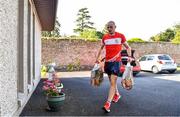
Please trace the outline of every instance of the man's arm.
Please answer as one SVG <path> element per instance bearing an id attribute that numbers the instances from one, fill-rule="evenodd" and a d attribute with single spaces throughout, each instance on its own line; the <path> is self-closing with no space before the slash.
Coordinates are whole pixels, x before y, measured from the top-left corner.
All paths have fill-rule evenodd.
<path id="1" fill-rule="evenodd" d="M 131 48 L 126 41 L 125 43 L 124 41 L 123 45 L 127 50 L 128 57 L 131 57 L 132 58 Z"/>
<path id="2" fill-rule="evenodd" d="M 102 51 L 104 47 L 104 45 L 102 43 L 100 50 L 99 48 L 98 54 L 96 58 L 96 62 L 99 62 L 99 58 Z"/>

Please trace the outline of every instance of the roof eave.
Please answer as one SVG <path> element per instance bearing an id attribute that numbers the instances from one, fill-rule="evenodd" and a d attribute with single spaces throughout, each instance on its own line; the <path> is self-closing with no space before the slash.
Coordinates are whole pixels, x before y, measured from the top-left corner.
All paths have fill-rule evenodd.
<path id="1" fill-rule="evenodd" d="M 44 31 L 52 31 L 54 29 L 55 25 L 57 10 L 58 4 L 58 0 L 33 0 L 35 5 L 36 10 L 41 23 L 42 29 Z"/>

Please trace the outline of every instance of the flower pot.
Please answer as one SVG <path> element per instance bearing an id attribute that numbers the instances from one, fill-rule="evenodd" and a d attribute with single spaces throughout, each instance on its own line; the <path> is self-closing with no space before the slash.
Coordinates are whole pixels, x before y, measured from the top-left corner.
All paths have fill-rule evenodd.
<path id="1" fill-rule="evenodd" d="M 60 86 L 56 86 L 57 89 L 59 93 L 61 93 L 63 86 L 62 82 Z"/>
<path id="2" fill-rule="evenodd" d="M 63 103 L 63 102 L 65 99 L 65 94 L 64 93 L 60 93 L 60 95 L 58 96 L 47 96 L 47 100 L 50 111 L 58 111 L 60 107 Z"/>

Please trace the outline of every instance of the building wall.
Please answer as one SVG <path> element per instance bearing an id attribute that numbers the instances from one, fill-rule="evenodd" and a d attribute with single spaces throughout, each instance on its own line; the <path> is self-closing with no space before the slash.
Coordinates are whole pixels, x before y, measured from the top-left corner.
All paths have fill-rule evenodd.
<path id="1" fill-rule="evenodd" d="M 72 65 L 77 65 L 77 62 L 80 62 L 80 64 L 82 67 L 82 69 L 87 69 L 91 68 L 94 64 L 96 57 L 97 53 L 100 48 L 101 41 L 95 42 L 86 41 L 82 40 L 74 40 L 58 39 L 56 40 L 43 40 L 42 45 L 42 64 L 47 64 L 53 62 L 55 62 L 61 69 L 65 69 L 65 67 L 71 64 Z M 180 44 L 164 43 L 157 43 L 150 42 L 146 43 L 132 43 L 129 45 L 133 48 L 131 49 L 135 49 L 137 54 L 140 56 L 145 55 L 143 54 L 158 53 L 164 53 L 169 54 L 174 58 L 177 63 L 180 63 L 180 53 L 176 50 L 180 50 Z"/>
<path id="2" fill-rule="evenodd" d="M 20 113 L 35 89 L 40 79 L 41 57 L 41 27 L 36 11 L 35 7 L 33 5 L 32 0 L 0 0 L 0 36 L 1 34 L 0 43 L 0 116 L 9 116 L 16 115 L 20 114 Z M 30 11 L 29 13 L 28 6 L 28 1 L 30 5 Z M 30 12 L 30 21 L 28 15 Z M 28 68 L 31 68 L 30 73 Z M 34 14 L 34 19 L 32 18 Z M 30 82 L 27 81 L 30 79 Z M 30 39 L 29 36 L 27 36 L 30 35 Z"/>
<path id="3" fill-rule="evenodd" d="M 38 16 L 37 15 L 35 7 L 32 0 L 24 0 L 24 11 L 23 16 L 24 14 L 23 25 L 23 53 L 19 65 L 23 64 L 20 74 L 23 74 L 21 78 L 19 78 L 19 82 L 18 80 L 21 89 L 19 90 L 18 95 L 18 100 L 19 108 L 16 110 L 15 115 L 19 115 L 35 89 L 40 80 L 41 56 L 41 27 Z M 27 15 L 30 14 L 30 16 Z"/>
<path id="4" fill-rule="evenodd" d="M 0 112 L 0 116 L 5 115 L 10 115 L 18 108 L 17 97 L 17 32 L 18 34 L 17 30 L 18 20 L 17 22 L 18 14 L 18 0 L 0 0 L 0 46 L 0 108 L 1 108 Z"/>

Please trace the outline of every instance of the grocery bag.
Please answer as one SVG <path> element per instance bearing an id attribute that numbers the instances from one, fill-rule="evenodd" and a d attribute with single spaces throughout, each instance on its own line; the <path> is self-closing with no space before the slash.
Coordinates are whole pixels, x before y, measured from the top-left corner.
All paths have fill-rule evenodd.
<path id="1" fill-rule="evenodd" d="M 130 63 L 129 61 L 125 67 L 125 70 L 122 77 L 121 83 L 123 88 L 128 90 L 132 89 L 133 85 L 134 85 L 134 81 L 132 71 L 133 73 L 132 69 L 132 65 L 131 67 Z"/>
<path id="2" fill-rule="evenodd" d="M 103 76 L 103 72 L 99 63 L 95 63 L 95 64 L 92 70 L 91 71 L 91 75 L 90 84 L 93 86 L 100 86 L 104 79 Z"/>

